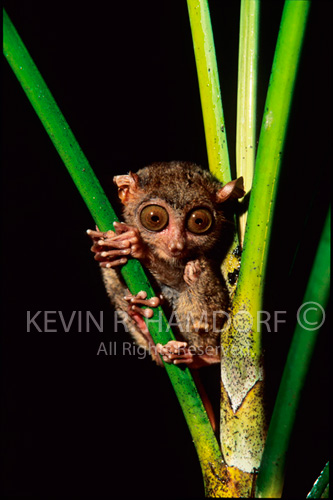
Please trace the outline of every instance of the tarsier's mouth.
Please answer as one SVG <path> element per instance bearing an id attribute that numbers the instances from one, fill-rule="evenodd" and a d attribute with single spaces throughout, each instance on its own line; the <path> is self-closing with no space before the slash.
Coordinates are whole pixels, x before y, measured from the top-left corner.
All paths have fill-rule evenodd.
<path id="1" fill-rule="evenodd" d="M 163 258 L 172 259 L 177 259 L 177 260 L 186 258 L 188 254 L 188 250 L 189 249 L 185 248 L 181 250 L 172 250 L 172 251 L 166 248 L 160 250 L 160 253 Z"/>

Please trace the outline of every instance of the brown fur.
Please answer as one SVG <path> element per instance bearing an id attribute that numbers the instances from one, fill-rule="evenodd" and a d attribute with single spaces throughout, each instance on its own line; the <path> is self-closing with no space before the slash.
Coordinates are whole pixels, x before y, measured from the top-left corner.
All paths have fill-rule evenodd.
<path id="1" fill-rule="evenodd" d="M 124 222 L 138 230 L 142 258 L 139 259 L 151 274 L 156 282 L 157 292 L 161 291 L 166 301 L 165 305 L 169 312 L 173 311 L 178 319 L 177 337 L 196 349 L 215 348 L 219 345 L 220 330 L 226 318 L 222 311 L 227 312 L 229 307 L 228 293 L 220 271 L 220 264 L 232 240 L 234 228 L 233 221 L 233 199 L 243 195 L 242 184 L 240 180 L 235 181 L 224 188 L 210 173 L 195 165 L 185 162 L 173 162 L 169 163 L 156 163 L 140 170 L 135 174 L 115 177 L 115 182 L 118 186 L 118 194 L 124 205 Z M 169 224 L 165 229 L 155 232 L 147 230 L 140 221 L 142 205 L 156 204 L 165 208 L 169 216 Z M 103 268 L 104 281 L 109 295 L 116 308 L 122 311 L 125 318 L 128 304 L 122 297 L 127 291 L 116 270 Z M 205 234 L 194 234 L 186 228 L 186 217 L 191 210 L 198 207 L 206 207 L 214 217 L 211 228 Z M 128 317 L 127 323 L 133 336 L 139 344 L 148 347 L 147 341 L 132 319 Z M 181 250 L 175 250 L 177 243 Z"/>

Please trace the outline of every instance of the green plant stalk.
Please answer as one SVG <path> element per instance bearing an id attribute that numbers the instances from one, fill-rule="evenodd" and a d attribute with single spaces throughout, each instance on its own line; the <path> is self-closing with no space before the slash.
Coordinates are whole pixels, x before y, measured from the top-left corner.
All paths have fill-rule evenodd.
<path id="1" fill-rule="evenodd" d="M 323 495 L 328 486 L 329 482 L 329 463 L 328 461 L 320 475 L 314 484 L 311 490 L 308 494 L 306 498 L 318 498 L 323 497 Z"/>
<path id="2" fill-rule="evenodd" d="M 208 4 L 208 0 L 187 0 L 188 9 L 193 41 L 198 78 L 204 125 L 206 141 L 209 169 L 217 179 L 224 183 L 231 181 L 231 175 L 226 133 L 219 80 L 213 35 Z"/>
<path id="3" fill-rule="evenodd" d="M 116 215 L 104 193 L 102 188 L 79 145 L 47 86 L 5 11 L 4 12 L 4 54 L 63 161 L 86 204 L 95 222 L 102 231 L 108 230 L 117 219 Z M 188 368 L 184 369 L 166 363 L 165 367 L 180 403 L 195 444 L 205 479 L 207 485 L 212 474 L 210 464 L 220 464 L 222 459 L 219 447 L 191 374 Z M 139 262 L 132 258 L 121 270 L 122 275 L 131 293 L 135 294 L 144 289 L 150 298 L 155 295 Z M 149 320 L 149 330 L 155 342 L 165 343 L 174 338 L 162 309 L 159 307 L 154 313 L 154 317 Z"/>
<path id="4" fill-rule="evenodd" d="M 246 193 L 250 193 L 254 171 L 256 144 L 256 126 L 257 80 L 258 47 L 259 25 L 259 14 L 260 0 L 241 0 L 239 44 L 238 77 L 237 110 L 236 145 L 236 167 L 237 177 L 243 176 L 244 182 L 244 188 Z M 247 216 L 247 212 L 244 206 L 244 211 L 239 218 L 239 240 L 241 245 L 243 245 L 244 236 Z"/>
<path id="5" fill-rule="evenodd" d="M 316 254 L 303 300 L 303 306 L 298 311 L 298 321 L 291 344 L 281 381 L 268 432 L 266 444 L 257 481 L 257 493 L 259 497 L 280 497 L 283 489 L 285 464 L 288 447 L 294 424 L 301 394 L 309 367 L 321 324 L 325 317 L 324 310 L 328 302 L 330 290 L 330 210 L 329 210 Z"/>
<path id="6" fill-rule="evenodd" d="M 256 322 L 257 311 L 261 309 L 263 288 L 272 224 L 272 219 L 275 203 L 282 156 L 294 88 L 297 72 L 310 4 L 310 1 L 301 1 L 286 0 L 283 12 L 272 69 L 266 101 L 259 141 L 253 185 L 249 207 L 248 222 L 245 235 L 244 248 L 242 259 L 242 265 L 236 293 L 238 301 L 245 291 L 245 295 L 249 300 L 250 289 L 254 323 L 254 330 L 259 331 Z M 258 342 L 256 353 L 260 353 L 260 342 Z"/>
<path id="7" fill-rule="evenodd" d="M 206 142 L 209 170 L 222 184 L 231 181 L 231 174 L 226 132 L 222 103 L 215 49 L 209 9 L 208 0 L 187 0 L 188 10 L 193 42 L 195 59 L 197 71 Z M 235 232 L 235 238 L 222 265 L 222 273 L 225 279 L 230 295 L 234 293 L 235 285 L 230 283 L 228 279 L 229 273 L 233 273 L 239 266 L 239 258 L 237 258 L 238 234 Z"/>
<path id="8" fill-rule="evenodd" d="M 227 462 L 248 471 L 253 467 L 258 468 L 264 443 L 264 430 L 257 427 L 257 436 L 251 438 L 255 451 L 245 447 L 249 441 L 244 433 L 242 424 L 237 413 L 239 408 L 244 405 L 247 396 L 257 384 L 263 380 L 260 323 L 259 313 L 262 309 L 263 290 L 271 229 L 282 155 L 298 65 L 309 9 L 310 2 L 287 0 L 284 7 L 272 68 L 259 142 L 252 190 L 250 200 L 239 279 L 233 302 L 233 321 L 229 331 L 222 336 L 222 383 L 230 400 L 235 418 L 221 421 L 221 436 L 230 436 L 230 442 L 224 437 L 222 446 L 224 457 L 228 456 Z M 258 399 L 252 403 L 257 405 L 255 413 L 264 425 L 262 400 Z M 237 444 L 232 441 L 231 432 L 240 432 Z"/>

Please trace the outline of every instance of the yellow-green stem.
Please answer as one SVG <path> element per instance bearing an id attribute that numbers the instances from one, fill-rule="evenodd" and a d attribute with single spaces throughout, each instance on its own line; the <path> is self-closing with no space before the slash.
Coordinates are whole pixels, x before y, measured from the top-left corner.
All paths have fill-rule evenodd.
<path id="1" fill-rule="evenodd" d="M 197 70 L 205 132 L 209 169 L 221 182 L 225 183 L 231 181 L 231 176 L 226 134 L 218 72 L 213 35 L 210 18 L 209 8 L 207 0 L 187 0 Z"/>
<path id="2" fill-rule="evenodd" d="M 236 148 L 236 167 L 237 177 L 243 176 L 245 192 L 249 193 L 251 189 L 254 170 L 256 146 L 256 117 L 257 83 L 258 43 L 259 29 L 259 10 L 260 4 L 259 0 L 241 0 L 239 44 L 238 75 L 237 113 Z M 239 240 L 241 245 L 243 244 L 247 215 L 246 205 L 245 205 L 239 218 Z"/>
<path id="3" fill-rule="evenodd" d="M 229 419 L 225 420 L 222 413 L 221 434 L 224 456 L 229 455 L 227 462 L 248 471 L 259 466 L 263 444 L 251 439 L 253 450 L 248 449 L 248 459 L 246 459 L 244 449 L 241 445 L 246 439 L 242 425 L 236 413 L 255 386 L 263 380 L 261 347 L 260 314 L 262 303 L 267 257 L 282 154 L 298 66 L 310 3 L 306 1 L 286 0 L 283 12 L 272 69 L 259 141 L 253 185 L 251 195 L 239 278 L 233 302 L 232 321 L 229 331 L 222 336 L 222 381 L 235 416 L 235 423 L 231 425 Z M 264 426 L 262 401 L 256 399 L 256 409 L 255 414 Z M 231 428 L 238 433 L 239 446 L 227 430 Z M 258 423 L 257 439 L 263 439 L 264 432 L 260 431 Z"/>

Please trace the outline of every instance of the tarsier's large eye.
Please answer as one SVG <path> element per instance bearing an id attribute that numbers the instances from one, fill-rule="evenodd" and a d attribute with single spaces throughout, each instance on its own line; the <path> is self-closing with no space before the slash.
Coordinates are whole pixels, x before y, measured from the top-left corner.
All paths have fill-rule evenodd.
<path id="1" fill-rule="evenodd" d="M 211 226 L 213 221 L 213 217 L 211 213 L 208 209 L 202 208 L 198 208 L 191 211 L 187 219 L 187 227 L 190 232 L 197 234 L 199 234 L 207 232 Z"/>
<path id="2" fill-rule="evenodd" d="M 160 231 L 166 227 L 169 219 L 167 210 L 159 205 L 149 205 L 144 207 L 140 215 L 140 220 L 143 226 L 147 229 L 151 231 Z"/>

